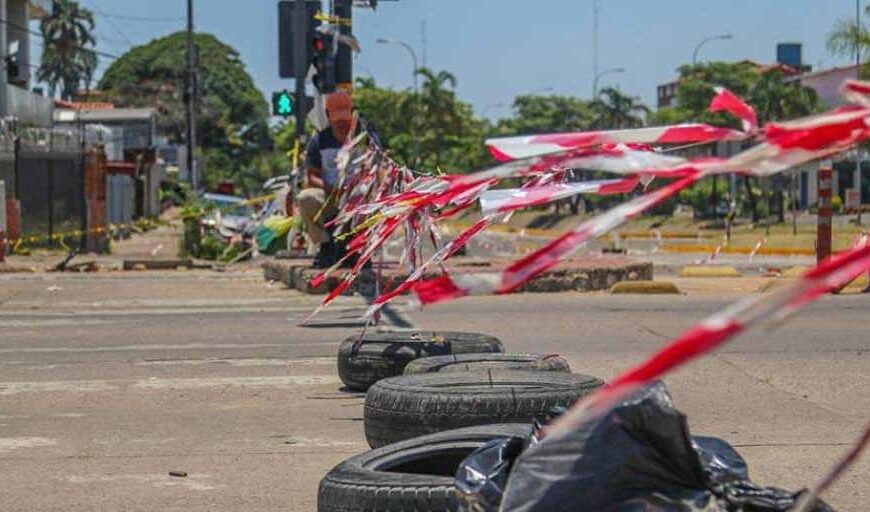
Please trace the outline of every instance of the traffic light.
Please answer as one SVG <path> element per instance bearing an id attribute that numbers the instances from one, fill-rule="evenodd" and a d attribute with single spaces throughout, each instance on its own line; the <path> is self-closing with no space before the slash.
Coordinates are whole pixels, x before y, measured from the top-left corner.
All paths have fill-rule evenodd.
<path id="1" fill-rule="evenodd" d="M 334 46 L 335 40 L 333 35 L 320 32 L 316 32 L 312 38 L 313 58 L 312 62 L 315 68 L 315 75 L 311 78 L 319 93 L 326 94 L 336 91 L 336 54 Z"/>
<path id="2" fill-rule="evenodd" d="M 295 110 L 294 97 L 286 90 L 278 92 L 274 92 L 272 96 L 272 115 L 287 118 L 294 114 Z"/>
<path id="3" fill-rule="evenodd" d="M 320 21 L 316 19 L 316 15 L 322 7 L 321 0 L 281 0 L 278 4 L 279 44 L 279 77 L 284 78 L 305 79 L 313 56 L 309 42 L 316 29 L 320 25 Z M 304 13 L 302 17 L 297 16 L 296 2 L 304 2 Z"/>

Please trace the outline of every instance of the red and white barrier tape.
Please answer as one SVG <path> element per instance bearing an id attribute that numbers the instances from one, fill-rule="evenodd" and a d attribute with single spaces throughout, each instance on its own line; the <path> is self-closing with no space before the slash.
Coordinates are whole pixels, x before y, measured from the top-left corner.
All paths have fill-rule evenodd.
<path id="1" fill-rule="evenodd" d="M 593 408 L 607 407 L 632 390 L 650 383 L 694 359 L 723 345 L 739 334 L 766 321 L 773 323 L 782 322 L 802 307 L 823 295 L 848 283 L 864 272 L 870 271 L 870 247 L 861 247 L 832 257 L 806 272 L 795 282 L 766 294 L 747 298 L 700 322 L 637 366 L 617 377 L 601 390 L 580 402 L 548 428 L 548 435 L 555 435 L 570 430 L 584 414 Z"/>
<path id="2" fill-rule="evenodd" d="M 730 91 L 722 87 L 714 87 L 716 93 L 710 105 L 710 112 L 717 112 L 724 111 L 730 113 L 741 120 L 744 132 L 751 133 L 755 131 L 758 127 L 758 121 L 756 113 L 754 109 Z"/>
<path id="3" fill-rule="evenodd" d="M 519 260 L 499 274 L 466 274 L 453 278 L 448 275 L 419 283 L 413 289 L 416 296 L 415 302 L 422 305 L 449 300 L 468 295 L 508 293 L 518 288 L 525 282 L 573 254 L 591 239 L 601 236 L 647 209 L 675 194 L 704 175 L 723 172 L 748 172 L 761 175 L 771 174 L 816 159 L 840 152 L 869 137 L 868 119 L 870 109 L 857 108 L 840 108 L 828 113 L 786 123 L 766 126 L 764 131 L 768 141 L 724 161 L 705 161 L 694 163 L 696 174 L 617 207 L 583 224 L 529 255 Z M 693 170 L 690 164 L 680 168 L 688 172 Z"/>
<path id="4" fill-rule="evenodd" d="M 746 134 L 739 131 L 697 123 L 690 123 L 678 125 L 617 130 L 547 134 L 489 139 L 485 143 L 495 159 L 503 162 L 583 148 L 590 148 L 607 144 L 670 144 L 711 142 L 723 140 L 742 140 L 746 138 Z"/>
<path id="5" fill-rule="evenodd" d="M 649 384 L 691 361 L 724 345 L 743 332 L 766 323 L 779 323 L 804 306 L 823 295 L 840 288 L 870 269 L 870 247 L 860 247 L 832 257 L 806 272 L 794 283 L 771 293 L 745 299 L 702 321 L 662 348 L 642 363 L 617 377 L 599 391 L 579 401 L 568 412 L 546 427 L 544 440 L 571 432 L 590 415 L 602 414 L 632 391 Z M 867 429 L 850 450 L 802 501 L 795 510 L 805 511 L 823 491 L 851 465 L 870 441 L 870 428 Z"/>
<path id="6" fill-rule="evenodd" d="M 635 176 L 624 179 L 604 180 L 574 183 L 562 183 L 530 188 L 512 189 L 502 189 L 486 191 L 480 196 L 481 214 L 485 216 L 494 213 L 505 213 L 520 209 L 549 203 L 581 194 L 595 194 L 604 195 L 631 192 L 640 181 L 640 177 Z"/>
<path id="7" fill-rule="evenodd" d="M 412 289 L 418 303 L 424 305 L 471 295 L 508 293 L 515 290 L 528 280 L 556 265 L 560 261 L 575 253 L 588 242 L 607 233 L 638 214 L 668 198 L 695 182 L 701 174 L 696 173 L 622 204 L 582 224 L 573 230 L 557 238 L 548 244 L 514 263 L 499 274 L 469 274 L 452 276 L 447 275 L 418 283 Z"/>

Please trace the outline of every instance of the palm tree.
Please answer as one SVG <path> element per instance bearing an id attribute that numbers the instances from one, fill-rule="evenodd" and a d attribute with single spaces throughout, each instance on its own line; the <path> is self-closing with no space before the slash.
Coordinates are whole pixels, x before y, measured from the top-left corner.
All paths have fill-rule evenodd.
<path id="1" fill-rule="evenodd" d="M 461 136 L 460 130 L 462 124 L 457 112 L 455 94 L 452 89 L 456 87 L 456 79 L 454 75 L 446 71 L 435 72 L 427 68 L 420 68 L 415 71 L 424 78 L 420 99 L 422 106 L 423 130 L 423 148 L 434 153 L 435 159 L 434 164 L 436 168 L 440 167 L 448 138 Z"/>
<path id="2" fill-rule="evenodd" d="M 376 83 L 374 78 L 369 76 L 370 77 L 356 77 L 355 81 L 356 83 L 356 88 L 363 89 L 367 88 L 372 89 L 376 87 Z"/>
<path id="3" fill-rule="evenodd" d="M 98 62 L 97 57 L 92 47 L 96 42 L 93 32 L 95 24 L 92 12 L 72 0 L 55 0 L 53 14 L 42 19 L 40 27 L 45 43 L 42 55 L 42 62 L 37 72 L 37 79 L 47 83 L 52 97 L 60 87 L 61 99 L 71 100 L 81 83 L 88 89 Z"/>
<path id="4" fill-rule="evenodd" d="M 611 129 L 636 128 L 644 125 L 645 117 L 650 113 L 650 109 L 632 97 L 622 94 L 617 88 L 607 87 L 601 90 L 598 97 L 593 100 L 592 105 L 595 116 L 593 127 L 599 129 Z"/>
<path id="5" fill-rule="evenodd" d="M 866 61 L 870 54 L 870 31 L 862 24 L 858 24 L 856 19 L 847 19 L 845 20 L 839 20 L 828 37 L 827 44 L 829 51 L 840 56 L 852 57 L 858 54 L 862 61 Z M 864 8 L 866 14 L 870 15 L 870 4 Z"/>

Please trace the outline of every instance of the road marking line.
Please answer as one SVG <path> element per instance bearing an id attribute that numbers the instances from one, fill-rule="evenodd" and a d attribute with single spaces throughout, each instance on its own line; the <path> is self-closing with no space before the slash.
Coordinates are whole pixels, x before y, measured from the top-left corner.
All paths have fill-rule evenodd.
<path id="1" fill-rule="evenodd" d="M 0 438 L 0 453 L 6 452 L 17 449 L 36 447 L 52 446 L 57 444 L 57 440 L 41 437 L 20 437 L 16 438 Z"/>
<path id="2" fill-rule="evenodd" d="M 213 387 L 266 387 L 277 388 L 340 383 L 339 377 L 332 375 L 310 375 L 306 376 L 245 377 L 227 378 L 201 378 L 179 379 L 153 379 L 137 381 L 132 387 L 142 389 L 201 389 Z"/>
<path id="3" fill-rule="evenodd" d="M 263 358 L 233 359 L 220 358 L 204 359 L 175 359 L 136 361 L 132 363 L 137 366 L 199 366 L 215 364 L 244 367 L 253 366 L 324 365 L 335 365 L 335 357 L 314 357 L 312 358 L 280 359 L 276 358 Z"/>
<path id="4" fill-rule="evenodd" d="M 0 383 L 0 397 L 25 393 L 64 392 L 98 392 L 118 390 L 128 386 L 139 389 L 159 390 L 166 389 L 203 389 L 217 387 L 261 388 L 287 388 L 327 384 L 336 384 L 340 382 L 337 376 L 331 375 L 301 375 L 295 376 L 216 378 L 164 379 L 146 379 L 133 381 L 113 380 L 27 382 L 10 382 Z"/>
<path id="5" fill-rule="evenodd" d="M 0 353 L 81 353 L 104 352 L 150 351 L 207 350 L 243 349 L 276 348 L 317 347 L 326 347 L 337 346 L 339 342 L 322 342 L 318 343 L 284 343 L 262 344 L 213 344 L 199 343 L 180 345 L 166 345 L 162 344 L 146 345 L 103 346 L 93 347 L 16 347 L 0 348 Z"/>

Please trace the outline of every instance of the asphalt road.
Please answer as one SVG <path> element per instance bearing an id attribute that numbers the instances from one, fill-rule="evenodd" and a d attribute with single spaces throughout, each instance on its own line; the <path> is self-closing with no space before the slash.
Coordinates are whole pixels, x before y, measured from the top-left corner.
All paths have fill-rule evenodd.
<path id="1" fill-rule="evenodd" d="M 318 480 L 336 462 L 366 449 L 362 425 L 362 395 L 339 392 L 334 357 L 340 339 L 355 332 L 353 319 L 363 308 L 359 299 L 343 298 L 321 321 L 328 326 L 303 328 L 295 325 L 318 300 L 265 284 L 259 273 L 221 274 L 198 272 L 0 276 L 0 511 L 161 510 L 165 511 L 314 510 Z M 870 338 L 867 333 L 869 296 L 828 297 L 782 327 L 750 335 L 666 379 L 678 405 L 688 416 L 693 432 L 725 437 L 747 458 L 754 481 L 794 489 L 812 484 L 847 446 L 870 416 Z M 467 299 L 407 316 L 420 327 L 488 332 L 500 337 L 509 350 L 563 353 L 576 370 L 610 379 L 701 318 L 742 297 L 750 285 L 735 283 L 695 287 L 685 296 L 612 296 L 604 294 L 525 295 Z M 870 457 L 865 457 L 826 497 L 839 510 L 865 510 L 870 498 Z M 188 472 L 184 478 L 168 476 L 174 470 Z"/>

